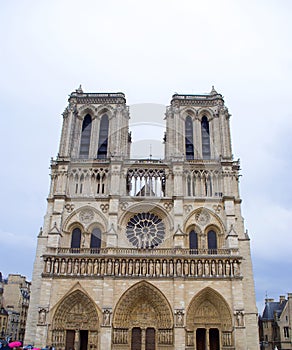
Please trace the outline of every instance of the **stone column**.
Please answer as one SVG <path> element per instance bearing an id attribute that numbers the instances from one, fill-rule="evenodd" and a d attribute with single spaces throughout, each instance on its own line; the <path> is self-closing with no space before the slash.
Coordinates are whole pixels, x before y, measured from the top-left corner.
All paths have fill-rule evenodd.
<path id="1" fill-rule="evenodd" d="M 74 346 L 74 350 L 80 350 L 80 331 L 78 328 L 76 331 L 75 329 L 75 333 Z"/>

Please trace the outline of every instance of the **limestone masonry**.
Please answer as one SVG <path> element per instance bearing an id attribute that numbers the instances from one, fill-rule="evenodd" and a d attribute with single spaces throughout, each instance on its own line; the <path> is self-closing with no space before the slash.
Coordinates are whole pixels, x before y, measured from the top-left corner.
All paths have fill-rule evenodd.
<path id="1" fill-rule="evenodd" d="M 32 283 L 32 291 L 24 343 L 42 347 L 48 345 L 63 350 L 108 350 L 181 350 L 185 349 L 208 350 L 254 350 L 259 348 L 257 317 L 249 238 L 244 228 L 238 185 L 240 162 L 233 159 L 229 123 L 230 115 L 221 95 L 214 90 L 204 95 L 173 95 L 165 114 L 166 128 L 164 141 L 165 151 L 164 160 L 130 158 L 131 135 L 129 129 L 130 112 L 123 93 L 84 93 L 81 87 L 70 95 L 68 105 L 63 114 L 63 124 L 58 156 L 51 162 L 51 183 L 43 229 L 39 234 Z"/>

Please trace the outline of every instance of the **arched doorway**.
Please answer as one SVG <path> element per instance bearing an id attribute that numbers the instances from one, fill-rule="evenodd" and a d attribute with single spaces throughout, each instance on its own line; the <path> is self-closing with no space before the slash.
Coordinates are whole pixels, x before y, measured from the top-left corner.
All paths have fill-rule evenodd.
<path id="1" fill-rule="evenodd" d="M 53 317 L 51 335 L 51 342 L 52 346 L 66 350 L 79 350 L 98 349 L 98 338 L 99 320 L 96 307 L 93 301 L 84 293 L 80 290 L 75 290 L 62 300 L 57 307 Z"/>
<path id="2" fill-rule="evenodd" d="M 232 319 L 230 309 L 224 298 L 217 292 L 211 288 L 207 287 L 195 296 L 191 302 L 187 311 L 186 323 L 187 341 L 187 346 L 197 350 L 218 350 L 223 347 L 232 345 Z"/>
<path id="3" fill-rule="evenodd" d="M 150 350 L 169 349 L 173 349 L 173 315 L 169 304 L 164 295 L 154 286 L 147 282 L 143 281 L 136 284 L 123 294 L 118 303 L 113 316 L 112 345 L 112 349 L 143 350 Z"/>

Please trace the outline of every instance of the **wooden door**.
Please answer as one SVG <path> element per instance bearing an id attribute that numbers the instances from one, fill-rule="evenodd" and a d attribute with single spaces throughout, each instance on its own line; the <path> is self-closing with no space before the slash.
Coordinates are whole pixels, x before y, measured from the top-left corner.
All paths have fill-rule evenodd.
<path id="1" fill-rule="evenodd" d="M 74 330 L 66 330 L 66 345 L 65 350 L 73 350 L 74 348 L 75 332 Z"/>
<path id="2" fill-rule="evenodd" d="M 141 329 L 137 327 L 136 327 L 132 329 L 131 350 L 141 350 Z"/>
<path id="3" fill-rule="evenodd" d="M 203 328 L 198 328 L 196 332 L 196 349 L 199 350 L 205 350 L 206 348 L 206 330 Z"/>
<path id="4" fill-rule="evenodd" d="M 147 328 L 146 331 L 146 350 L 155 350 L 155 329 L 153 328 Z"/>
<path id="5" fill-rule="evenodd" d="M 214 328 L 209 330 L 209 338 L 210 350 L 218 350 L 220 349 L 219 336 L 219 330 L 216 328 Z"/>

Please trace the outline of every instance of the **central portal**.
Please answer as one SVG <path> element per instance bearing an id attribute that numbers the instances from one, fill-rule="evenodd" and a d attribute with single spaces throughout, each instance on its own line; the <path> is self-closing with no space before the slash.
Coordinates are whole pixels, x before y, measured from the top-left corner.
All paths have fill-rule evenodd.
<path id="1" fill-rule="evenodd" d="M 88 344 L 88 331 L 86 330 L 67 330 L 66 333 L 66 345 L 65 350 L 87 350 Z"/>
<path id="2" fill-rule="evenodd" d="M 112 350 L 128 349 L 133 350 L 155 350 L 164 349 L 173 350 L 173 316 L 169 305 L 164 295 L 154 286 L 147 282 L 143 281 L 133 286 L 124 293 L 118 303 L 113 318 L 113 323 Z"/>

